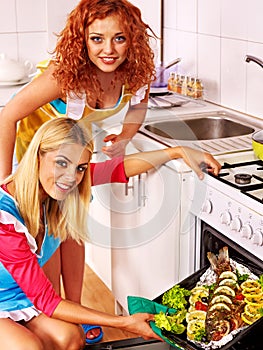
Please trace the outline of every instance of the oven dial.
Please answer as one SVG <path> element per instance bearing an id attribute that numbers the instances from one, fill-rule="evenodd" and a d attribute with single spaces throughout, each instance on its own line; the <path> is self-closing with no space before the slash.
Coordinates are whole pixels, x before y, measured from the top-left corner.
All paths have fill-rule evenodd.
<path id="1" fill-rule="evenodd" d="M 261 229 L 256 229 L 252 237 L 252 240 L 253 244 L 260 246 L 263 244 L 263 235 Z"/>
<path id="2" fill-rule="evenodd" d="M 230 223 L 232 218 L 230 212 L 228 211 L 223 211 L 225 212 L 221 213 L 220 218 L 221 223 L 224 224 L 229 225 Z"/>
<path id="3" fill-rule="evenodd" d="M 242 226 L 241 231 L 241 236 L 244 238 L 250 239 L 252 236 L 253 232 L 252 227 L 248 224 L 244 224 L 246 225 Z"/>
<path id="4" fill-rule="evenodd" d="M 235 231 L 239 232 L 242 226 L 242 222 L 241 222 L 240 218 L 236 217 L 231 221 L 230 226 L 230 227 L 232 231 Z"/>
<path id="5" fill-rule="evenodd" d="M 207 201 L 206 199 L 202 207 L 202 212 L 208 214 L 210 214 L 212 212 L 213 206 L 211 200 L 207 199 Z"/>

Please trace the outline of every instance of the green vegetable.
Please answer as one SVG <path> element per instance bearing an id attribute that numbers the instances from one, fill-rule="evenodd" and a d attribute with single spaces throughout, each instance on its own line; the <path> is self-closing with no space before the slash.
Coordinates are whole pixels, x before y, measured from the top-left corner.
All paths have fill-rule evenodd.
<path id="1" fill-rule="evenodd" d="M 262 318 L 263 316 L 263 308 L 259 308 L 258 311 L 261 316 Z"/>
<path id="2" fill-rule="evenodd" d="M 240 284 L 245 281 L 249 278 L 249 274 L 241 274 L 236 268 L 236 272 L 238 283 Z"/>
<path id="3" fill-rule="evenodd" d="M 258 282 L 260 283 L 261 287 L 262 290 L 263 288 L 263 274 L 259 276 Z"/>
<path id="4" fill-rule="evenodd" d="M 186 310 L 182 310 L 172 315 L 166 315 L 165 313 L 161 312 L 160 313 L 155 315 L 155 323 L 158 328 L 167 330 L 168 331 L 176 334 L 180 334 L 184 332 L 186 327 L 182 324 L 182 323 L 186 316 L 187 311 Z"/>
<path id="5" fill-rule="evenodd" d="M 200 341 L 198 342 L 204 341 L 202 340 L 206 337 L 206 333 L 205 328 L 200 328 L 202 329 L 198 329 L 196 332 L 194 339 L 196 341 Z"/>
<path id="6" fill-rule="evenodd" d="M 217 283 L 214 283 L 210 285 L 209 284 L 208 288 L 210 292 L 213 292 L 217 286 Z"/>
<path id="7" fill-rule="evenodd" d="M 185 309 L 185 305 L 187 305 L 187 301 L 186 301 L 185 297 L 191 295 L 191 291 L 185 289 L 180 287 L 179 285 L 176 285 L 164 293 L 162 299 L 162 304 L 172 308 L 174 308 L 178 310 L 183 310 Z"/>

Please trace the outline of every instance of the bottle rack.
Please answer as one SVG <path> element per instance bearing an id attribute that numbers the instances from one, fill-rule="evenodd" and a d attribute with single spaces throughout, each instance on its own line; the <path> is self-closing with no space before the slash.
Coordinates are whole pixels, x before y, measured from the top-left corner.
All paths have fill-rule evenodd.
<path id="1" fill-rule="evenodd" d="M 204 88 L 201 79 L 183 75 L 177 74 L 173 72 L 171 72 L 169 77 L 168 80 L 167 88 L 168 90 L 184 96 L 190 97 L 194 99 L 203 99 L 204 95 Z"/>

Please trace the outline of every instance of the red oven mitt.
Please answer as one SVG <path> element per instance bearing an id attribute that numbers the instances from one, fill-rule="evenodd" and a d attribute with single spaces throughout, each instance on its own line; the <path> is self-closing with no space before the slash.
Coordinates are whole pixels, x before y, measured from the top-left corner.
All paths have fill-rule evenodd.
<path id="1" fill-rule="evenodd" d="M 128 310 L 130 314 L 131 315 L 137 313 L 147 313 L 156 314 L 162 312 L 166 314 L 167 313 L 171 315 L 177 312 L 177 310 L 157 303 L 145 298 L 133 296 L 129 296 L 127 297 L 128 305 Z M 161 329 L 156 326 L 154 321 L 150 321 L 150 325 L 153 331 L 162 339 L 173 347 L 179 350 L 183 350 L 183 348 L 177 344 L 172 340 L 168 338 L 163 334 Z"/>

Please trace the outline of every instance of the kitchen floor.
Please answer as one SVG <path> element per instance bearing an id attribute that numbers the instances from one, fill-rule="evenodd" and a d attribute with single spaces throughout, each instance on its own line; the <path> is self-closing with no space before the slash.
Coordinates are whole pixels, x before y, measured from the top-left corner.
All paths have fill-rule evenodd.
<path id="1" fill-rule="evenodd" d="M 85 268 L 83 289 L 82 296 L 82 301 L 83 305 L 93 308 L 97 310 L 113 314 L 115 313 L 115 308 L 114 297 L 110 290 L 107 287 L 88 265 L 86 265 Z M 122 331 L 118 329 L 107 327 L 103 327 L 104 336 L 102 341 L 110 341 L 130 338 L 134 338 L 134 335 L 130 333 Z"/>

